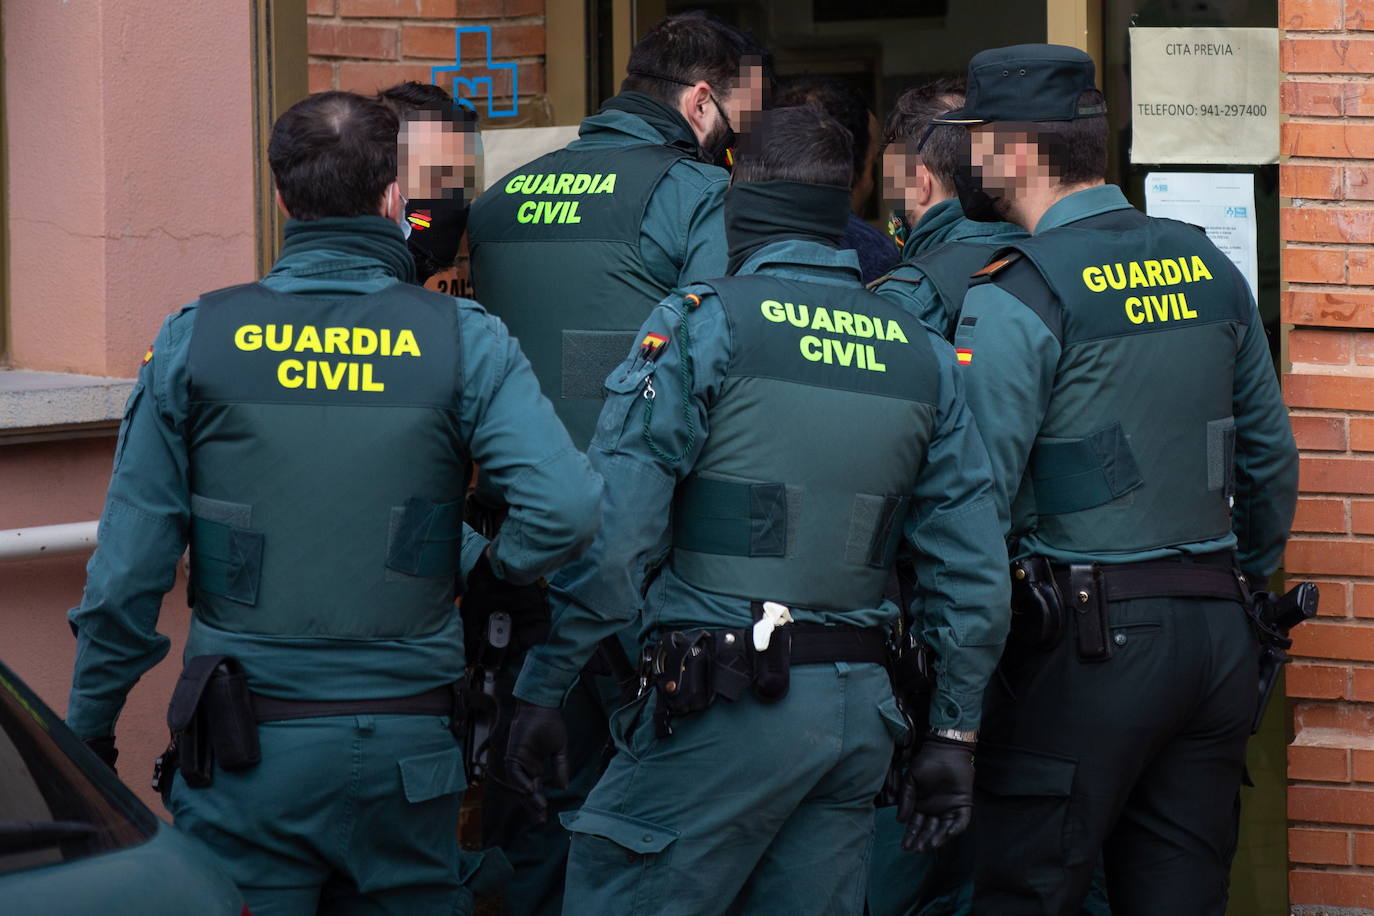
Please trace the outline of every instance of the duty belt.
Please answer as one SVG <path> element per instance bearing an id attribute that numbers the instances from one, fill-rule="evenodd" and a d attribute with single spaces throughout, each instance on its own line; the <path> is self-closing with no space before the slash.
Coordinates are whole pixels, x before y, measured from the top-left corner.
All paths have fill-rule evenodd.
<path id="1" fill-rule="evenodd" d="M 733 702 L 749 691 L 762 702 L 775 702 L 785 697 L 790 685 L 790 667 L 841 662 L 855 664 L 872 663 L 886 666 L 890 659 L 889 643 L 882 629 L 790 623 L 772 629 L 764 649 L 756 649 L 753 627 L 677 630 L 663 632 L 659 641 L 645 648 L 641 678 L 642 690 L 652 684 L 659 693 L 655 716 L 657 733 L 662 737 L 672 733 L 671 719 L 706 710 L 718 697 Z"/>
<path id="2" fill-rule="evenodd" d="M 1248 602 L 1248 596 L 1242 587 L 1233 554 L 1229 551 L 1124 564 L 1088 564 L 1104 601 L 1112 602 L 1146 598 L 1179 597 L 1212 598 Z M 1054 580 L 1071 607 L 1076 601 L 1074 574 L 1079 565 L 1052 563 Z"/>
<path id="3" fill-rule="evenodd" d="M 255 721 L 262 723 L 309 718 L 354 715 L 414 715 L 449 716 L 455 723 L 463 720 L 465 711 L 464 692 L 459 684 L 441 686 L 418 694 L 401 697 L 357 700 L 323 701 L 291 700 L 272 697 L 252 692 L 252 705 Z"/>

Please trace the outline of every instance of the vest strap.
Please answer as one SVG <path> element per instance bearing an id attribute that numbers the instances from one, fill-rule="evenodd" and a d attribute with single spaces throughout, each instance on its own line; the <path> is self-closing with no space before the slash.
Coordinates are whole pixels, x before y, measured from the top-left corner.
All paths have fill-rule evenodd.
<path id="1" fill-rule="evenodd" d="M 1121 424 L 1115 423 L 1083 439 L 1063 440 L 1043 440 L 1035 444 L 1030 461 L 1037 511 L 1041 516 L 1079 511 L 1101 505 L 1120 497 L 1142 485 L 1143 481 Z"/>
<path id="2" fill-rule="evenodd" d="M 673 540 L 674 548 L 708 554 L 749 557 L 786 557 L 790 527 L 798 522 L 797 495 L 789 496 L 787 487 L 780 483 L 750 483 L 695 476 L 685 482 L 675 503 Z M 907 497 L 855 494 L 846 547 L 846 559 L 877 569 L 887 569 L 893 564 L 902 533 L 902 523 L 911 499 Z"/>
<path id="3" fill-rule="evenodd" d="M 409 576 L 428 577 L 453 575 L 458 571 L 462 530 L 462 501 L 456 501 L 438 504 L 412 496 L 403 507 L 393 507 L 386 568 Z"/>
<path id="4" fill-rule="evenodd" d="M 679 494 L 674 513 L 674 546 L 681 549 L 710 554 L 752 557 L 781 557 L 786 555 L 788 519 L 786 486 L 779 483 L 749 483 L 694 476 L 687 480 Z"/>
<path id="5" fill-rule="evenodd" d="M 261 574 L 264 534 L 194 515 L 191 521 L 191 545 L 194 588 L 246 605 L 256 605 Z"/>

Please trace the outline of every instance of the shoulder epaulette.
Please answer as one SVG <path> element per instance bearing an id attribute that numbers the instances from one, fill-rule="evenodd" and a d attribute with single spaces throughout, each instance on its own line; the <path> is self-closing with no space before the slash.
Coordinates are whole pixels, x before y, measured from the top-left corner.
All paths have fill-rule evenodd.
<path id="1" fill-rule="evenodd" d="M 1014 250 L 1007 252 L 970 275 L 971 280 L 985 280 L 992 277 L 1021 258 L 1023 254 Z"/>

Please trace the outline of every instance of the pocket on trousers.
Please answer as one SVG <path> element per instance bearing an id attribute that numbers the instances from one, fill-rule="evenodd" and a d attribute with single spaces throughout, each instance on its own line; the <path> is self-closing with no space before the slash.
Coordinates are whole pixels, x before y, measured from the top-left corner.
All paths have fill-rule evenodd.
<path id="1" fill-rule="evenodd" d="M 406 758 L 398 761 L 405 797 L 409 803 L 419 803 L 462 791 L 467 787 L 461 750 L 456 747 L 433 753 Z"/>
<path id="2" fill-rule="evenodd" d="M 1029 886 L 1044 889 L 1060 882 L 1064 866 L 1077 864 L 1084 855 L 1076 838 L 1081 831 L 1074 820 L 1072 799 L 1077 763 L 1073 758 L 1005 746 L 980 744 L 976 758 L 975 807 L 979 844 L 987 850 L 979 879 L 998 886 Z"/>
<path id="3" fill-rule="evenodd" d="M 622 866 L 628 862 L 635 862 L 641 857 L 657 855 L 667 849 L 680 835 L 679 831 L 628 815 L 611 813 L 584 807 L 576 811 L 566 812 L 560 815 L 560 821 L 576 840 L 580 839 L 578 854 L 589 862 L 602 862 Z"/>
<path id="4" fill-rule="evenodd" d="M 878 710 L 889 733 L 894 742 L 899 742 L 906 737 L 910 729 L 907 721 L 900 711 L 895 698 L 888 694 L 878 705 Z"/>

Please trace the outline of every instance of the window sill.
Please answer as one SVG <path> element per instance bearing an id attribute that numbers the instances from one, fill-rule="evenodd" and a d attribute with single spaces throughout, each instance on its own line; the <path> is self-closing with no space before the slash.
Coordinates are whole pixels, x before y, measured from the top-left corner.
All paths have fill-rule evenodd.
<path id="1" fill-rule="evenodd" d="M 122 417 L 124 405 L 135 384 L 135 380 L 18 369 L 0 369 L 0 446 L 25 442 L 113 435 Z"/>

